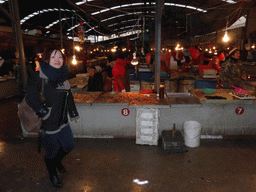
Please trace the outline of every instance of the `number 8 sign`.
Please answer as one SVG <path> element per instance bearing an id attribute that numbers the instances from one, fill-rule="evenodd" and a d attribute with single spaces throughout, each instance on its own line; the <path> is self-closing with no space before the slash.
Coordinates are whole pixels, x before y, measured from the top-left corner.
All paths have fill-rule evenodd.
<path id="1" fill-rule="evenodd" d="M 128 108 L 123 108 L 121 112 L 122 115 L 124 116 L 128 116 L 130 112 Z"/>

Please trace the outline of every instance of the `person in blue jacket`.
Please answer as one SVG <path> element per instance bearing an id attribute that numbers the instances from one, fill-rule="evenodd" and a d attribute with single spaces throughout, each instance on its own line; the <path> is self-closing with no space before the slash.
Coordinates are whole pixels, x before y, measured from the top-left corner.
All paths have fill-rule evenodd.
<path id="1" fill-rule="evenodd" d="M 40 134 L 46 151 L 45 154 L 45 164 L 50 176 L 50 179 L 54 186 L 58 187 L 62 187 L 62 184 L 58 176 L 57 171 L 64 173 L 67 171 L 61 162 L 61 160 L 74 148 L 74 138 L 69 124 L 68 113 L 71 121 L 75 120 L 76 122 L 79 117 L 69 83 L 67 79 L 68 73 L 68 68 L 66 64 L 64 64 L 64 56 L 60 50 L 56 48 L 50 48 L 43 53 L 43 62 L 40 63 L 39 72 L 35 72 L 28 82 L 28 90 L 25 98 L 29 106 L 33 108 L 37 115 L 42 118 L 42 124 Z M 43 95 L 44 99 L 41 99 L 40 93 L 42 89 L 42 82 L 44 78 Z"/>

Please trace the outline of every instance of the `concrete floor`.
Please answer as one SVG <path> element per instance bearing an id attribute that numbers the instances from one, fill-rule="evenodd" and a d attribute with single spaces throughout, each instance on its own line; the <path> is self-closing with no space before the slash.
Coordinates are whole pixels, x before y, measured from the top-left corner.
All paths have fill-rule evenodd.
<path id="1" fill-rule="evenodd" d="M 43 160 L 44 150 L 39 154 L 37 151 L 37 138 L 23 138 L 17 114 L 17 107 L 15 103 L 16 99 L 0 100 L 0 192 L 47 192 L 52 191 L 75 192 L 221 192 L 256 192 L 256 140 L 250 139 L 244 139 L 202 140 L 200 147 L 194 148 L 188 148 L 188 151 L 184 153 L 171 153 L 167 154 L 158 146 L 153 146 L 135 145 L 135 139 L 75 139 L 76 144 L 75 149 L 62 161 L 68 170 L 67 174 L 59 174 L 65 186 L 61 189 L 54 188 L 49 179 Z M 135 183 L 133 179 L 138 179 L 141 183 Z M 139 185 L 144 181 L 145 185 Z"/>

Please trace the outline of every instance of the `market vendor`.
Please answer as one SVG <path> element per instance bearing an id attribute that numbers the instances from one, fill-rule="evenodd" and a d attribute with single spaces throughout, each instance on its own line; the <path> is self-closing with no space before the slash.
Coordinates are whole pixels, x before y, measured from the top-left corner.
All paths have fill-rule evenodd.
<path id="1" fill-rule="evenodd" d="M 132 63 L 130 62 L 132 61 L 127 60 L 128 55 L 124 52 L 119 52 L 117 55 L 117 59 L 115 64 L 112 70 L 113 80 L 114 78 L 113 90 L 119 92 L 130 92 L 130 82 L 128 68 L 128 64 Z"/>
<path id="2" fill-rule="evenodd" d="M 217 70 L 218 73 L 220 73 L 220 61 L 218 56 L 213 56 L 211 61 L 210 61 L 208 65 L 212 67 L 213 69 Z"/>
<path id="3" fill-rule="evenodd" d="M 160 78 L 166 78 L 170 77 L 171 69 L 170 71 L 171 65 L 171 59 L 173 56 L 171 52 L 163 51 L 161 51 L 160 54 Z M 146 61 L 149 66 L 152 70 L 153 72 L 155 69 L 155 51 L 152 51 L 146 55 Z M 176 64 L 178 62 L 173 59 L 173 60 Z"/>
<path id="4" fill-rule="evenodd" d="M 16 62 L 17 63 L 19 59 L 13 56 L 12 57 L 11 59 L 4 60 L 4 61 L 0 69 L 0 76 L 12 76 L 14 75 L 14 71 L 16 66 Z"/>
<path id="5" fill-rule="evenodd" d="M 199 53 L 199 49 L 195 48 L 197 47 L 192 46 L 188 48 L 188 51 L 192 54 L 190 55 L 192 59 L 192 64 L 195 65 L 196 65 L 196 60 L 198 57 Z"/>
<path id="6" fill-rule="evenodd" d="M 87 71 L 89 72 L 88 89 L 87 90 L 88 92 L 103 91 L 104 85 L 103 78 L 101 73 L 97 72 L 95 68 L 91 68 Z"/>
<path id="7" fill-rule="evenodd" d="M 198 66 L 203 65 L 204 65 L 204 61 L 210 62 L 212 59 L 210 58 L 208 58 L 204 56 L 204 52 L 201 50 L 200 49 L 198 55 L 197 59 L 194 60 L 194 64 L 196 65 L 200 65 Z"/>
<path id="8" fill-rule="evenodd" d="M 220 83 L 222 88 L 227 89 L 232 89 L 232 85 L 243 89 L 250 89 L 250 86 L 245 83 L 242 70 L 242 64 L 239 60 L 240 56 L 240 50 L 236 47 L 231 47 L 229 50 L 227 59 L 226 60 L 221 66 L 220 77 Z"/>

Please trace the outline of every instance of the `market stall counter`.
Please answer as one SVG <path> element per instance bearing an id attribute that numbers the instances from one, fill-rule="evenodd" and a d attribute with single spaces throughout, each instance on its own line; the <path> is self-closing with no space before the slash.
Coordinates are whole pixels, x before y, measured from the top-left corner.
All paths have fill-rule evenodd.
<path id="1" fill-rule="evenodd" d="M 190 93 L 194 95 L 200 102 L 202 106 L 196 105 L 193 106 L 184 104 L 176 107 L 172 107 L 168 110 L 164 109 L 161 109 L 160 122 L 160 129 L 171 129 L 171 125 L 175 123 L 177 129 L 183 129 L 184 121 L 194 120 L 200 122 L 202 126 L 202 135 L 207 136 L 211 136 L 238 135 L 254 135 L 256 132 L 256 120 L 255 116 L 256 112 L 256 104 L 253 99 L 254 94 L 253 90 L 252 92 L 248 91 L 250 97 L 242 97 L 238 98 L 233 96 L 235 90 L 216 89 L 213 94 L 205 94 L 202 89 L 193 89 Z"/>
<path id="2" fill-rule="evenodd" d="M 256 105 L 253 99 L 247 99 L 237 98 L 230 94 L 233 90 L 216 90 L 214 94 L 205 94 L 202 89 L 195 89 L 188 93 L 167 93 L 164 99 L 160 100 L 156 94 L 125 93 L 111 92 L 106 93 L 100 92 L 73 92 L 76 104 L 80 117 L 78 123 L 72 122 L 71 126 L 75 137 L 113 138 L 116 137 L 132 137 L 136 136 L 136 143 L 141 144 L 156 145 L 161 132 L 164 130 L 172 130 L 174 124 L 176 125 L 176 129 L 182 131 L 183 127 L 185 121 L 198 121 L 202 126 L 202 137 L 214 136 L 233 135 L 239 135 L 243 134 L 250 135 L 255 134 L 256 127 Z M 226 97 L 220 99 L 217 97 Z"/>
<path id="3" fill-rule="evenodd" d="M 157 131 L 158 123 L 158 115 L 153 119 L 157 122 L 153 123 L 151 118 L 148 122 L 145 121 L 136 123 L 136 119 L 138 115 L 138 109 L 143 109 L 144 112 L 148 109 L 155 111 L 159 108 L 169 108 L 169 103 L 167 98 L 160 100 L 158 99 L 156 94 L 152 94 L 146 95 L 138 93 L 129 92 L 125 93 L 111 92 L 103 93 L 103 91 L 100 95 L 96 95 L 93 100 L 85 105 L 84 103 L 76 103 L 81 118 L 78 123 L 72 123 L 73 134 L 77 137 L 95 137 L 106 138 L 119 137 L 136 136 L 136 128 L 138 124 L 145 124 L 153 126 Z M 74 94 L 75 102 L 77 96 L 75 92 Z M 85 93 L 84 96 L 87 97 L 88 93 Z M 140 115 L 142 115 L 143 111 L 140 111 Z M 151 111 L 149 114 L 152 115 Z"/>

